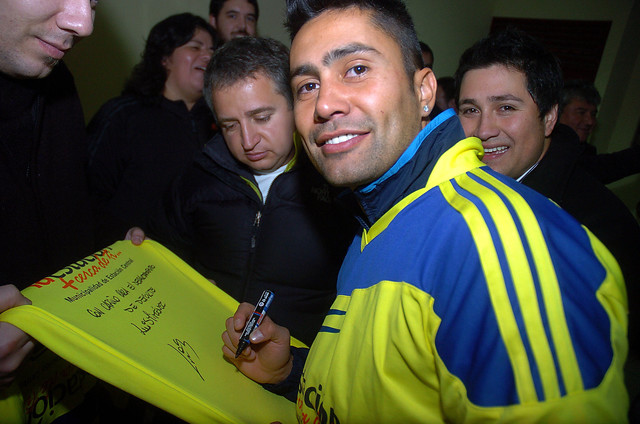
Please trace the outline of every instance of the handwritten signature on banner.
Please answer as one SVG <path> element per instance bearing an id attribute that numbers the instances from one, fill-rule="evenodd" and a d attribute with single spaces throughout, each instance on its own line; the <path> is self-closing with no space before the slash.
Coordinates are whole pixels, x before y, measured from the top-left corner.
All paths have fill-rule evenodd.
<path id="1" fill-rule="evenodd" d="M 193 368 L 203 381 L 205 380 L 198 368 L 197 363 L 192 354 L 195 355 L 195 358 L 199 359 L 198 355 L 194 348 L 186 341 L 181 340 L 178 338 L 174 338 L 172 342 L 174 343 L 168 345 L 181 355 L 189 365 Z"/>

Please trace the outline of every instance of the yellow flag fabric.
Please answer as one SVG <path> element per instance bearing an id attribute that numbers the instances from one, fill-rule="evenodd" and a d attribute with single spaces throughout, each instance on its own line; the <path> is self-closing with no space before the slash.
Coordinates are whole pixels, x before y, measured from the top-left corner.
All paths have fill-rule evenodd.
<path id="1" fill-rule="evenodd" d="M 23 293 L 33 304 L 13 308 L 0 315 L 0 319 L 19 327 L 61 357 L 98 378 L 112 384 L 191 423 L 248 423 L 295 422 L 295 405 L 284 398 L 270 393 L 243 375 L 223 358 L 221 335 L 224 330 L 225 320 L 235 312 L 238 303 L 157 242 L 148 239 L 136 247 L 129 241 L 121 241 L 46 278 L 25 289 Z"/>

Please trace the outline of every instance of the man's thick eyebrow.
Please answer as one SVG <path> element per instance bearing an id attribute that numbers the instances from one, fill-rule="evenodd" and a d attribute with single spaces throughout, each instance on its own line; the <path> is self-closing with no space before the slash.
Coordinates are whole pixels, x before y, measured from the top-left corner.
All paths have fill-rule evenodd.
<path id="1" fill-rule="evenodd" d="M 463 98 L 465 99 L 460 99 L 459 102 L 460 105 L 465 104 L 471 104 L 475 105 L 477 103 L 475 99 L 473 98 Z"/>
<path id="2" fill-rule="evenodd" d="M 327 67 L 331 65 L 332 63 L 345 57 L 353 54 L 360 53 L 373 53 L 380 54 L 376 49 L 370 46 L 366 45 L 362 43 L 352 43 L 347 45 L 333 50 L 329 52 L 324 56 L 322 60 L 322 64 Z"/>
<path id="3" fill-rule="evenodd" d="M 505 101 L 515 101 L 523 104 L 523 100 L 519 97 L 514 95 L 508 94 L 503 94 L 505 95 L 489 96 L 488 99 L 489 102 L 494 103 Z M 479 102 L 474 98 L 464 98 L 459 100 L 459 104 L 471 104 L 475 105 Z"/>
<path id="4" fill-rule="evenodd" d="M 362 43 L 352 43 L 338 48 L 337 48 L 326 53 L 322 59 L 322 65 L 327 67 L 338 60 L 353 54 L 369 52 L 380 55 L 380 53 L 377 49 Z M 302 75 L 315 75 L 319 74 L 319 70 L 315 65 L 309 64 L 304 64 L 297 67 L 291 71 L 291 78 L 292 78 Z"/>
<path id="5" fill-rule="evenodd" d="M 491 102 L 512 101 L 520 102 L 524 102 L 524 100 L 517 96 L 509 94 L 503 94 L 505 95 L 491 96 L 487 99 Z"/>

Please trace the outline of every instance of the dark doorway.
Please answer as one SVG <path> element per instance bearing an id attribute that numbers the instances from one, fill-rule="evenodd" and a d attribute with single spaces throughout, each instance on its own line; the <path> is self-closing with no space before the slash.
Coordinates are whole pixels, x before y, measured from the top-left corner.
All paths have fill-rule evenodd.
<path id="1" fill-rule="evenodd" d="M 493 17 L 490 32 L 492 33 L 503 29 L 509 26 L 514 26 L 537 38 L 554 54 L 559 58 L 562 67 L 565 80 L 578 79 L 594 82 L 611 25 L 611 21 L 591 21 L 517 18 L 499 17 Z"/>

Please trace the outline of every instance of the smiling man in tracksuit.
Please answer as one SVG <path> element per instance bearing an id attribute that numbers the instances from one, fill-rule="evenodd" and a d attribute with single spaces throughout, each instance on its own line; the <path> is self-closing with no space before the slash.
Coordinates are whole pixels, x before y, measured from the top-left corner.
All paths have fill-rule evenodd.
<path id="1" fill-rule="evenodd" d="M 445 111 L 424 125 L 435 102 L 436 80 L 431 69 L 422 69 L 417 38 L 403 2 L 387 0 L 288 0 L 288 26 L 292 36 L 290 62 L 296 124 L 311 160 L 330 183 L 350 188 L 359 206 L 358 216 L 363 227 L 349 249 L 338 278 L 337 296 L 311 349 L 290 349 L 287 330 L 266 319 L 251 336 L 252 346 L 234 359 L 239 336 L 253 305 L 243 304 L 225 325 L 223 353 L 247 376 L 294 401 L 299 422 L 345 423 L 374 422 L 622 422 L 629 405 L 621 372 L 626 354 L 626 295 L 619 268 L 611 255 L 595 237 L 548 199 L 483 165 L 481 140 L 466 137 L 454 111 Z"/>

